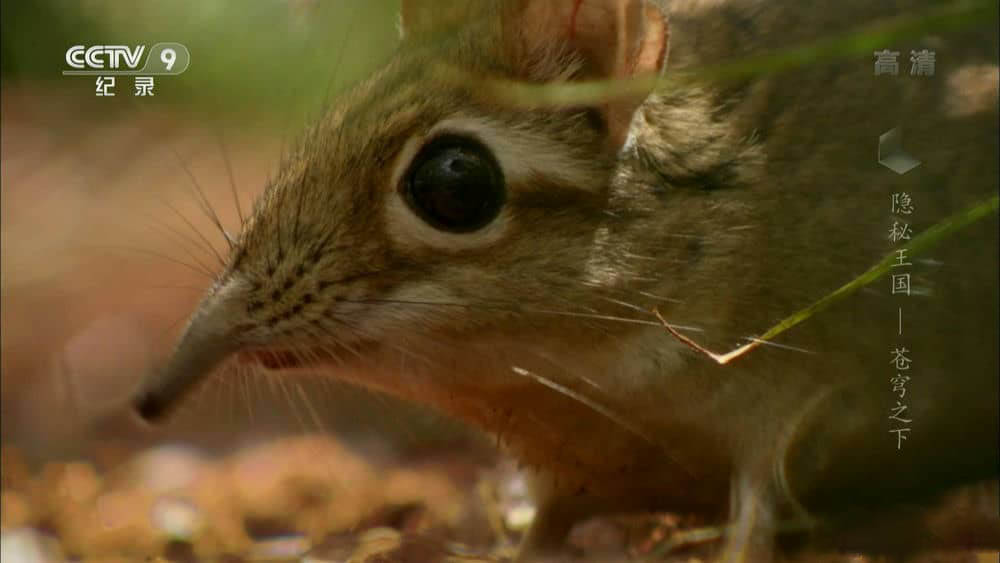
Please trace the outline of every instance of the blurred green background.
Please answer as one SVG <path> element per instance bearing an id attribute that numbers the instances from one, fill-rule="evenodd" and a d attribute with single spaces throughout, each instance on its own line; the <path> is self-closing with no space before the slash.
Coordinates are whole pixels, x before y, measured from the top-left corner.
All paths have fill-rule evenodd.
<path id="1" fill-rule="evenodd" d="M 2 1 L 2 77 L 6 86 L 26 81 L 60 90 L 79 88 L 81 93 L 93 90 L 93 78 L 63 76 L 65 50 L 72 45 L 150 45 L 163 41 L 184 43 L 191 53 L 191 65 L 183 75 L 158 78 L 156 103 L 182 106 L 186 111 L 241 121 L 245 120 L 285 126 L 316 112 L 322 100 L 360 78 L 391 53 L 399 41 L 396 26 L 399 0 L 267 0 L 259 3 L 234 0 L 179 0 L 167 2 L 127 2 L 119 0 L 52 0 L 34 2 Z M 125 109 L 126 104 L 108 104 L 109 111 Z"/>

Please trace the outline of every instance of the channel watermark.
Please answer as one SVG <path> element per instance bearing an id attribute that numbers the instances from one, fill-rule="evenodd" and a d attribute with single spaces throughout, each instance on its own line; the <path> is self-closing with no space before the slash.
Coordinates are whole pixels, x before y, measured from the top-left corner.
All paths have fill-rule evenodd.
<path id="1" fill-rule="evenodd" d="M 65 62 L 67 66 L 61 73 L 66 76 L 95 76 L 95 95 L 101 97 L 111 97 L 116 95 L 115 89 L 119 84 L 119 76 L 132 77 L 133 95 L 139 97 L 155 96 L 155 76 L 178 76 L 190 67 L 191 57 L 189 50 L 183 44 L 174 42 L 159 42 L 148 48 L 144 45 L 74 45 L 68 48 L 65 54 Z"/>

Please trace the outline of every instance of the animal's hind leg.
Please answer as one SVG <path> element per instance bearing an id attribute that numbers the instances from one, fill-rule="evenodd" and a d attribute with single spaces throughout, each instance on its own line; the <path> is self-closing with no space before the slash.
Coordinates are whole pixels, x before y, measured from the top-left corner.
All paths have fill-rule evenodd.
<path id="1" fill-rule="evenodd" d="M 764 563 L 773 560 L 776 529 L 775 504 L 769 479 L 759 477 L 759 473 L 745 471 L 736 475 L 732 493 L 732 516 L 725 535 L 722 549 L 718 558 L 718 563 Z"/>

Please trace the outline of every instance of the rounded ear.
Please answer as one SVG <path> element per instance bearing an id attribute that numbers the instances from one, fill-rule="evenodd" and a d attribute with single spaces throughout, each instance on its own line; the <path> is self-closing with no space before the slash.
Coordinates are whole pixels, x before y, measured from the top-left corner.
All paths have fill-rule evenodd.
<path id="1" fill-rule="evenodd" d="M 649 0 L 507 0 L 503 14 L 503 42 L 512 59 L 524 65 L 525 77 L 541 68 L 563 71 L 553 59 L 568 49 L 584 64 L 579 77 L 592 79 L 619 79 L 661 72 L 667 61 L 669 32 L 667 17 L 657 3 Z M 610 100 L 602 109 L 609 129 L 610 143 L 618 148 L 624 144 L 634 113 L 650 92 L 646 92 L 640 96 Z M 534 78 L 556 79 L 558 75 Z"/>

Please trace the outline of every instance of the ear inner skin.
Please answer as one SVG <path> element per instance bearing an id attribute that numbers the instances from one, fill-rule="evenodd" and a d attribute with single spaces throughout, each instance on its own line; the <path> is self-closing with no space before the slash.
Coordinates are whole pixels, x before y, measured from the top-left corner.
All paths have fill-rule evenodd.
<path id="1" fill-rule="evenodd" d="M 599 79 L 623 79 L 662 71 L 667 61 L 668 27 L 665 14 L 653 3 L 640 0 L 521 0 L 505 11 L 504 40 L 509 51 L 516 53 L 518 58 L 529 61 L 567 49 L 584 63 L 580 78 Z M 608 144 L 612 151 L 617 151 L 624 145 L 634 113 L 643 102 L 645 95 L 611 100 L 601 108 L 608 126 Z"/>

